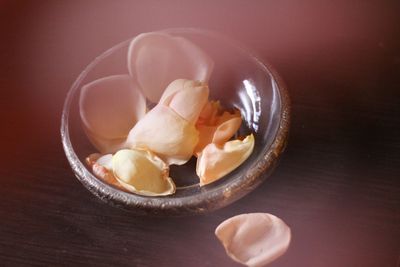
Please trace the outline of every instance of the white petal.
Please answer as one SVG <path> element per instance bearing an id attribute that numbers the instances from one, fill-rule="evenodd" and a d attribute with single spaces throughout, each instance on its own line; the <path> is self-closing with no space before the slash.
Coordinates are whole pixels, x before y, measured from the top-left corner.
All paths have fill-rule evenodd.
<path id="1" fill-rule="evenodd" d="M 107 169 L 107 170 L 111 171 L 112 169 L 112 156 L 113 158 L 112 154 L 105 154 L 107 155 L 103 155 L 99 157 L 96 161 L 99 165 L 101 165 Z"/>
<path id="2" fill-rule="evenodd" d="M 212 60 L 197 46 L 185 38 L 173 36 L 165 33 L 155 32 L 141 34 L 133 39 L 130 45 L 128 53 L 128 68 L 131 75 L 137 78 L 138 82 L 142 89 L 145 96 L 152 102 L 157 103 L 166 87 L 173 81 L 180 78 L 195 80 L 206 82 L 208 81 L 214 64 Z"/>
<path id="3" fill-rule="evenodd" d="M 127 139 L 127 147 L 134 148 L 145 148 L 155 153 L 169 165 L 172 164 L 176 164 L 180 165 L 186 163 L 192 156 L 194 148 L 198 141 L 198 132 L 194 126 L 194 125 L 186 121 L 170 108 L 166 106 L 159 104 L 147 113 L 143 119 L 138 122 L 132 130 L 131 130 Z"/>
<path id="4" fill-rule="evenodd" d="M 171 194 L 175 192 L 175 186 L 171 178 L 168 177 L 169 168 L 162 160 L 150 152 L 145 150 L 137 150 L 125 149 L 117 152 L 112 159 L 112 166 L 114 175 L 121 184 L 128 190 L 138 194 L 150 196 L 159 196 Z"/>
<path id="5" fill-rule="evenodd" d="M 271 214 L 265 213 L 252 213 L 235 216 L 221 223 L 216 229 L 215 233 L 225 249 L 227 254 L 234 260 L 245 265 L 254 267 L 259 266 L 263 266 L 273 261 L 285 253 L 290 243 L 291 237 L 291 232 L 289 227 L 279 218 Z"/>
<path id="6" fill-rule="evenodd" d="M 146 111 L 146 106 L 145 99 L 139 90 L 133 79 L 128 75 L 115 75 L 96 80 L 82 87 L 79 104 L 81 117 L 85 130 L 88 134 L 89 138 L 93 141 L 95 146 L 100 147 L 105 150 L 109 147 L 109 143 L 115 143 L 115 140 L 126 138 L 130 130 L 140 118 L 144 116 Z M 104 153 L 110 151 L 101 151 Z"/>
<path id="7" fill-rule="evenodd" d="M 200 185 L 206 185 L 219 179 L 232 171 L 242 164 L 250 155 L 252 153 L 254 146 L 254 137 L 252 133 L 242 141 L 238 140 L 235 140 L 227 142 L 221 147 L 213 143 L 210 144 L 205 147 L 197 158 L 196 172 L 200 179 Z"/>
<path id="8" fill-rule="evenodd" d="M 169 84 L 162 96 L 159 103 L 169 106 L 171 108 L 183 118 L 189 122 L 195 124 L 204 106 L 208 100 L 209 90 L 208 86 L 204 83 L 197 81 L 182 79 L 178 79 Z"/>

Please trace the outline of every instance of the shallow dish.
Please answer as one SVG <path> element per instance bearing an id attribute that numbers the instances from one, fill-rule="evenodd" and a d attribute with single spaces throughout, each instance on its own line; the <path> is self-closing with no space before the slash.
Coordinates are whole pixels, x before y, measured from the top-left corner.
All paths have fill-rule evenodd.
<path id="1" fill-rule="evenodd" d="M 195 161 L 191 160 L 186 165 L 171 168 L 171 174 L 177 186 L 176 194 L 165 197 L 148 197 L 122 191 L 104 182 L 93 175 L 84 162 L 86 157 L 96 151 L 87 138 L 82 127 L 79 112 L 79 98 L 81 87 L 94 80 L 111 75 L 128 73 L 126 58 L 128 47 L 131 40 L 124 41 L 103 53 L 84 69 L 72 86 L 65 100 L 62 116 L 61 127 L 61 134 L 63 146 L 68 160 L 74 173 L 80 182 L 91 192 L 102 200 L 112 205 L 139 214 L 168 215 L 179 215 L 187 213 L 203 213 L 223 207 L 239 199 L 254 189 L 264 181 L 272 171 L 285 147 L 289 127 L 290 107 L 289 98 L 284 85 L 277 73 L 269 65 L 264 63 L 236 42 L 220 34 L 204 30 L 187 28 L 177 28 L 160 31 L 173 35 L 185 37 L 200 47 L 214 60 L 215 66 L 209 82 L 210 92 L 210 99 L 220 100 L 224 107 L 235 107 L 241 110 L 243 123 L 239 131 L 240 136 L 253 133 L 255 137 L 255 146 L 252 155 L 240 166 L 234 171 L 212 184 L 200 187 L 195 171 Z"/>

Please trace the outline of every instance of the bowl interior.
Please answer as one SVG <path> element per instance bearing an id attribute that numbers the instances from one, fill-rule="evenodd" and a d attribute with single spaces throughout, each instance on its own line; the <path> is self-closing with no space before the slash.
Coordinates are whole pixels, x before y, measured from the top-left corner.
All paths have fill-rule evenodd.
<path id="1" fill-rule="evenodd" d="M 171 166 L 170 176 L 174 179 L 178 189 L 174 195 L 165 197 L 147 197 L 121 191 L 103 182 L 92 175 L 85 165 L 84 160 L 88 155 L 97 151 L 90 143 L 83 130 L 79 113 L 79 98 L 81 87 L 94 80 L 116 74 L 128 74 L 127 63 L 127 54 L 130 40 L 125 41 L 107 51 L 98 57 L 81 73 L 68 94 L 64 109 L 62 127 L 63 144 L 69 161 L 78 179 L 93 193 L 111 204 L 139 213 L 165 213 L 202 212 L 212 210 L 229 204 L 252 190 L 266 178 L 265 170 L 272 168 L 274 161 L 269 159 L 274 143 L 283 140 L 276 140 L 280 126 L 282 126 L 282 87 L 270 70 L 254 56 L 233 41 L 213 32 L 191 29 L 170 29 L 164 31 L 170 34 L 185 37 L 199 46 L 214 60 L 215 66 L 209 82 L 210 94 L 210 99 L 219 100 L 226 109 L 235 107 L 241 110 L 243 122 L 238 135 L 243 136 L 253 132 L 255 139 L 255 147 L 251 156 L 238 168 L 218 181 L 203 187 L 198 186 L 199 180 L 195 172 L 196 159 L 193 159 L 183 166 Z"/>

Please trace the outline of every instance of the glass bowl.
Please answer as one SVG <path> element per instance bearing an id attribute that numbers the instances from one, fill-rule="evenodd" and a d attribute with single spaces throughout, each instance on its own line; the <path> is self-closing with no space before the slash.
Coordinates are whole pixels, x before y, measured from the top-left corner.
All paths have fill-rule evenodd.
<path id="1" fill-rule="evenodd" d="M 170 176 L 174 178 L 177 188 L 176 193 L 170 196 L 154 197 L 142 196 L 120 190 L 95 177 L 85 163 L 85 159 L 88 155 L 97 151 L 90 143 L 83 130 L 79 113 L 79 97 L 82 86 L 94 80 L 104 77 L 117 74 L 128 74 L 127 63 L 127 50 L 131 40 L 127 40 L 111 48 L 99 56 L 84 69 L 72 86 L 65 100 L 62 116 L 61 127 L 61 137 L 66 156 L 76 177 L 86 188 L 100 199 L 109 204 L 139 214 L 166 215 L 179 215 L 191 213 L 198 214 L 208 212 L 225 206 L 239 199 L 250 192 L 263 182 L 271 173 L 285 147 L 288 134 L 290 115 L 290 103 L 287 91 L 281 79 L 271 66 L 263 62 L 236 42 L 220 34 L 206 30 L 187 28 L 177 28 L 160 31 L 173 35 L 185 37 L 200 47 L 214 60 L 215 66 L 209 82 L 210 94 L 210 99 L 219 100 L 226 108 L 235 107 L 241 110 L 243 121 L 242 126 L 239 131 L 239 135 L 246 135 L 253 132 L 255 139 L 255 145 L 254 150 L 250 157 L 234 171 L 217 181 L 208 185 L 200 187 L 195 171 L 195 159 L 182 166 L 171 166 Z"/>

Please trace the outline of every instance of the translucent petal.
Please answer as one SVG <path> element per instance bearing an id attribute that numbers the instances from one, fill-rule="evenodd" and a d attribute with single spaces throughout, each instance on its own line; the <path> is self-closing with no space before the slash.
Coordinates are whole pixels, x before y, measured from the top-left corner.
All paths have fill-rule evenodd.
<path id="1" fill-rule="evenodd" d="M 114 153 L 119 150 L 126 147 L 125 146 L 126 137 L 124 138 L 111 139 L 100 137 L 94 134 L 87 129 L 84 129 L 87 136 L 89 140 L 98 151 L 103 154 Z"/>
<path id="2" fill-rule="evenodd" d="M 176 164 L 181 165 L 188 161 L 192 156 L 194 148 L 198 141 L 198 132 L 193 124 L 188 122 L 185 120 L 169 107 L 159 104 L 147 113 L 143 119 L 138 122 L 128 135 L 126 146 L 132 148 L 145 148 L 155 153 L 169 165 L 172 164 Z"/>
<path id="3" fill-rule="evenodd" d="M 102 166 L 106 168 L 108 170 L 112 170 L 112 154 L 105 154 L 107 155 L 103 155 L 99 157 L 96 161 L 96 163 L 97 163 Z"/>
<path id="4" fill-rule="evenodd" d="M 112 162 L 113 172 L 118 181 L 128 190 L 138 194 L 150 196 L 157 196 L 173 194 L 175 191 L 175 186 L 171 178 L 168 177 L 169 169 L 167 165 L 159 158 L 152 153 L 146 150 L 139 150 L 125 149 L 117 152 L 113 157 Z"/>
<path id="5" fill-rule="evenodd" d="M 204 106 L 208 100 L 209 90 L 208 86 L 204 83 L 197 81 L 183 79 L 179 79 L 172 82 L 166 89 L 160 99 L 160 103 L 168 106 L 171 108 L 184 119 L 194 124 L 197 120 Z"/>
<path id="6" fill-rule="evenodd" d="M 265 213 L 252 213 L 248 214 L 242 214 L 228 219 L 223 222 L 216 228 L 215 233 L 225 249 L 227 254 L 234 260 L 245 265 L 254 267 L 263 266 L 273 261 L 285 253 L 290 243 L 291 237 L 291 230 L 281 219 L 271 214 Z"/>
<path id="7" fill-rule="evenodd" d="M 180 37 L 175 37 L 166 33 L 154 32 L 141 34 L 133 39 L 130 45 L 128 53 L 128 68 L 131 75 L 137 78 L 139 84 L 147 98 L 154 103 L 158 102 L 165 88 L 173 81 L 180 78 L 195 80 L 206 82 L 208 81 L 214 64 L 210 57 L 196 45 L 184 38 Z"/>
<path id="8" fill-rule="evenodd" d="M 213 143 L 210 144 L 205 147 L 198 157 L 197 161 L 196 172 L 200 179 L 200 185 L 205 185 L 215 181 L 229 173 L 239 166 L 249 157 L 253 150 L 254 146 L 254 136 L 251 134 L 244 139 L 243 141 L 237 140 L 227 142 L 221 147 Z"/>
<path id="9" fill-rule="evenodd" d="M 86 159 L 86 163 L 91 167 L 93 172 L 96 177 L 120 189 L 121 189 L 125 190 L 117 180 L 113 174 L 112 167 L 112 154 L 110 154 L 102 155 L 98 153 L 96 153 L 89 155 Z"/>
<path id="10" fill-rule="evenodd" d="M 79 104 L 80 110 L 80 114 L 85 130 L 89 137 L 96 147 L 101 148 L 103 153 L 109 152 L 110 142 L 114 146 L 116 140 L 120 141 L 127 137 L 130 130 L 140 118 L 144 117 L 146 110 L 146 105 L 144 96 L 142 95 L 134 81 L 129 75 L 115 75 L 96 80 L 82 87 Z"/>
<path id="11" fill-rule="evenodd" d="M 195 149 L 195 154 L 198 155 L 203 150 L 205 146 L 211 143 L 222 145 L 232 137 L 239 129 L 242 122 L 240 112 L 236 112 L 232 114 L 228 112 L 224 112 L 222 116 L 215 116 L 215 125 L 207 125 L 198 123 L 196 126 L 199 132 L 199 141 Z"/>
<path id="12" fill-rule="evenodd" d="M 222 109 L 219 101 L 215 101 L 211 100 L 206 103 L 202 110 L 196 123 L 198 125 L 216 125 L 217 119 L 217 115 L 222 112 L 221 111 Z"/>
<path id="13" fill-rule="evenodd" d="M 101 155 L 100 153 L 93 153 L 89 155 L 85 160 L 87 165 L 91 167 L 96 163 L 97 159 L 98 159 L 102 156 Z"/>

